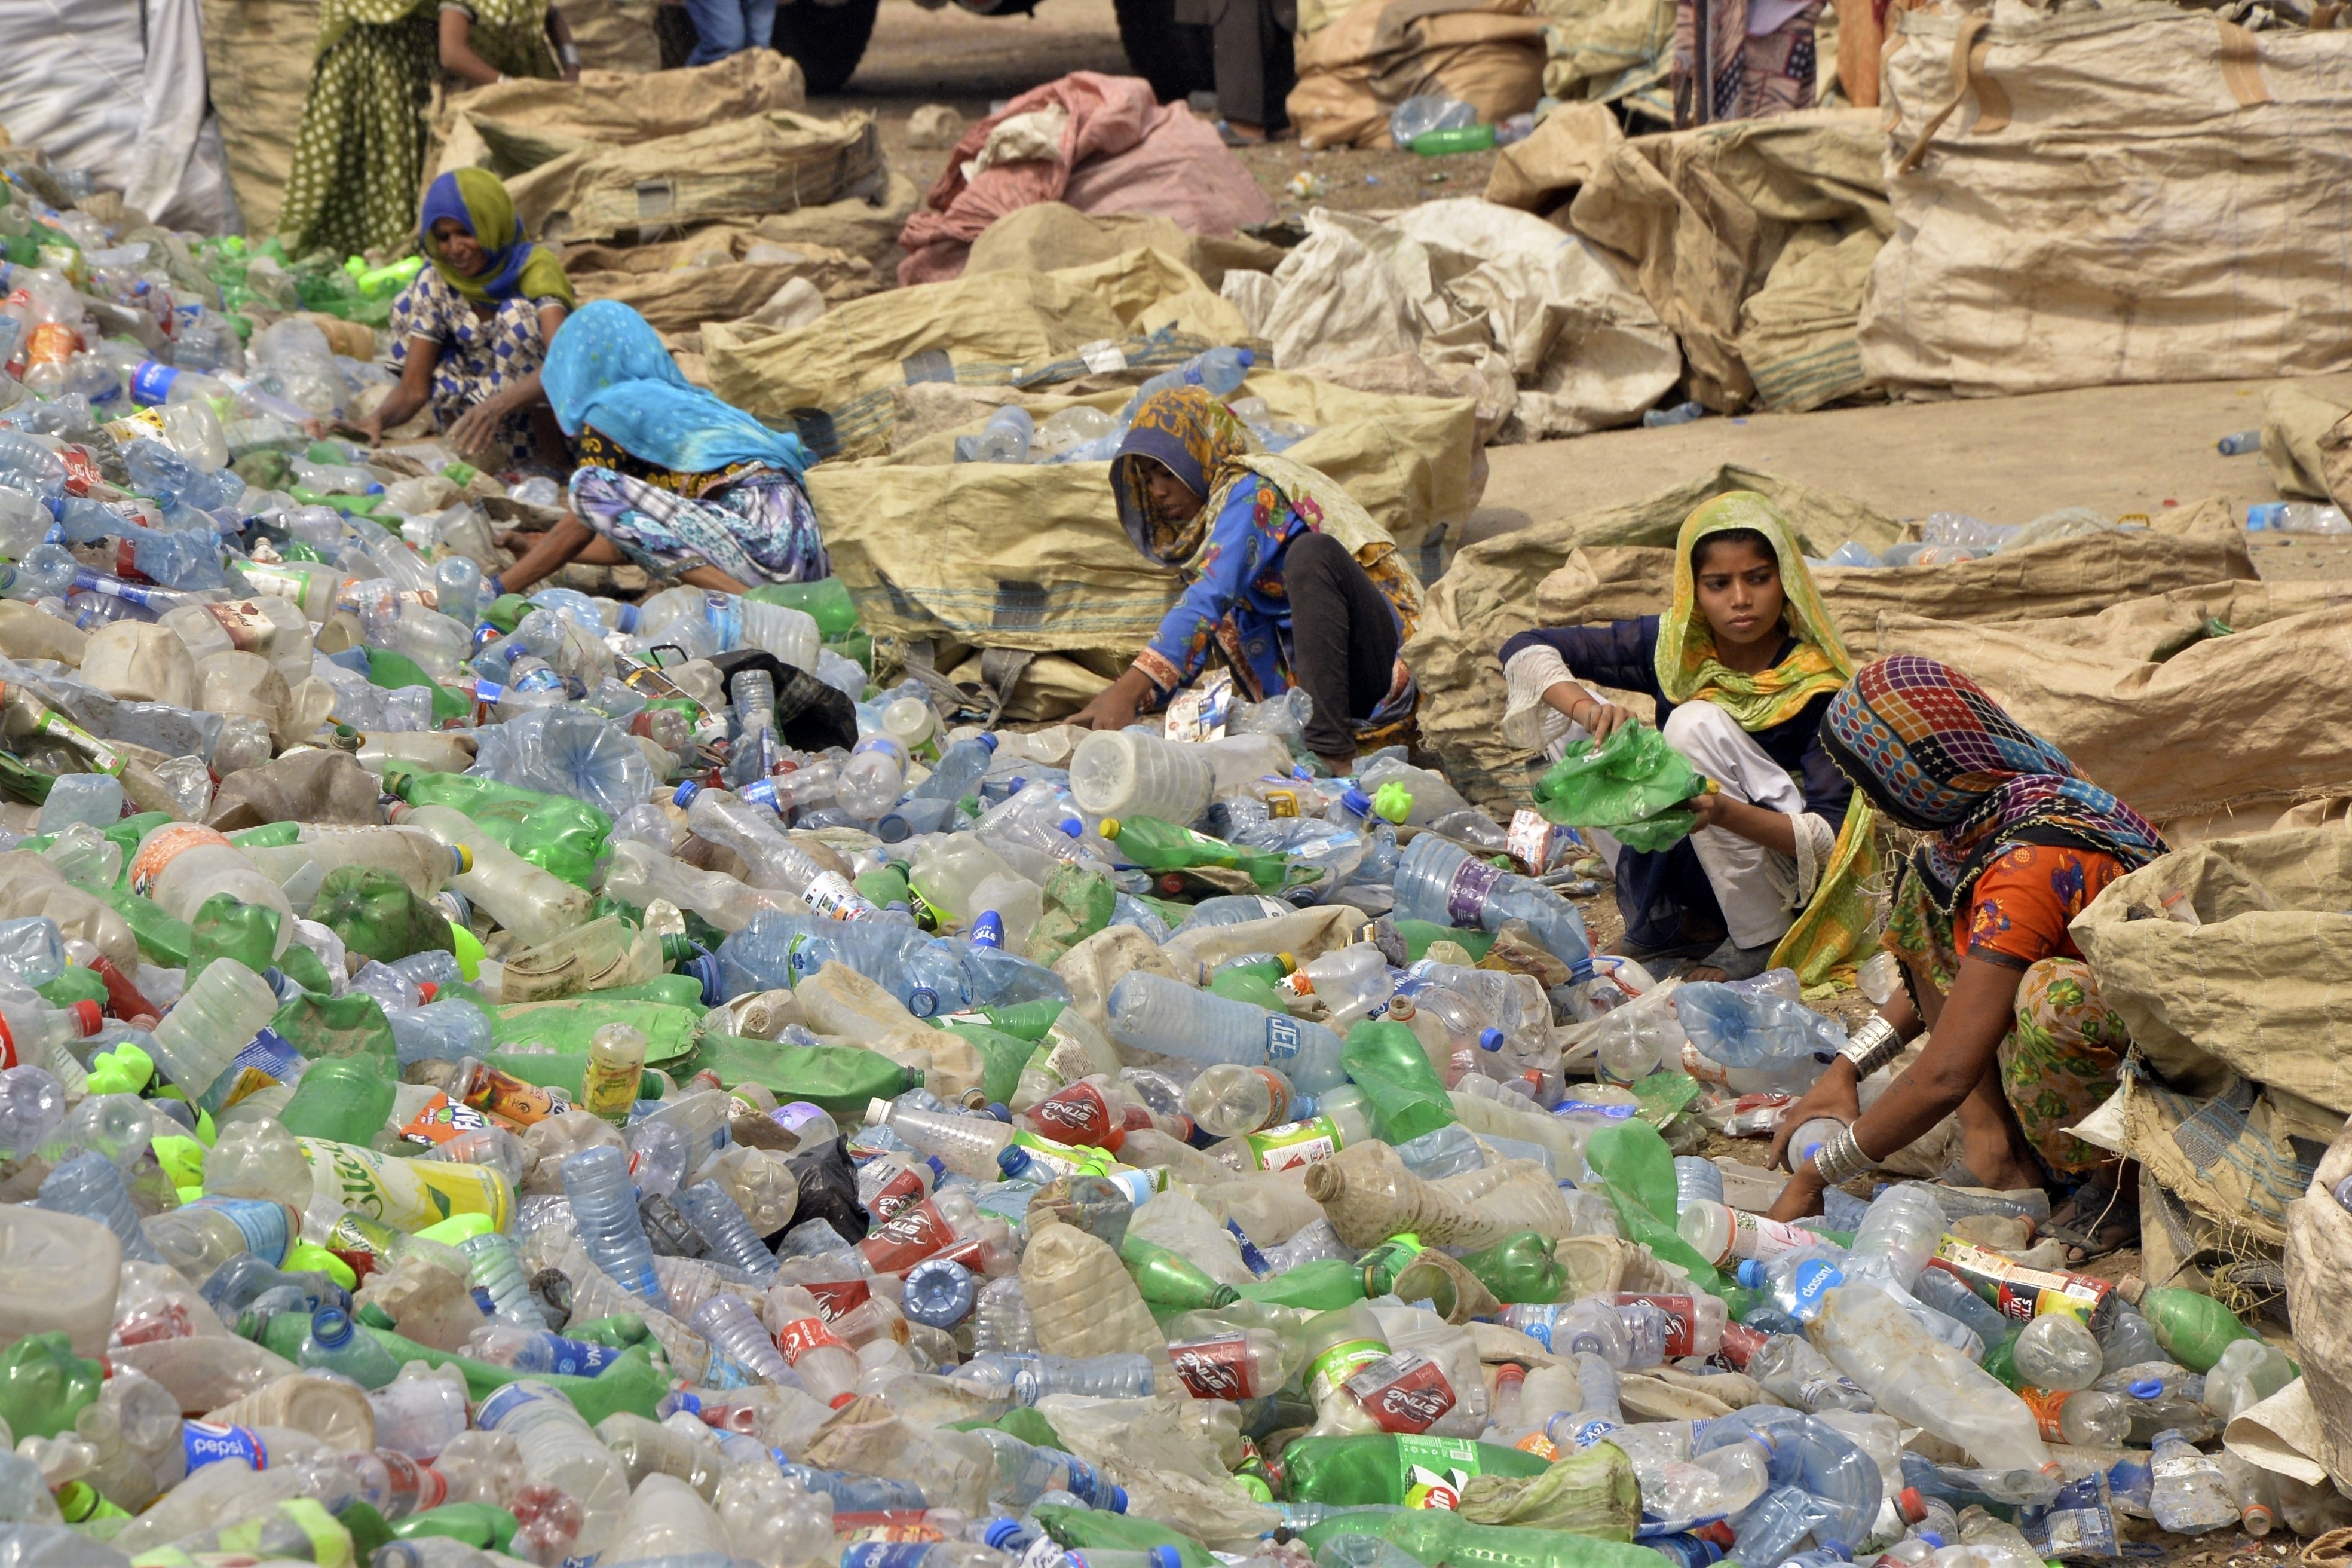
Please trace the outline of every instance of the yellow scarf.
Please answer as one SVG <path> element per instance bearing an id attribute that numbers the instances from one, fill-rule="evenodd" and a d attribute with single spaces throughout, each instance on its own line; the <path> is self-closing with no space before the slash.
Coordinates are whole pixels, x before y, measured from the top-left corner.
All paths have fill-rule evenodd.
<path id="1" fill-rule="evenodd" d="M 1794 718 L 1814 697 L 1835 692 L 1853 675 L 1854 664 L 1822 605 L 1800 549 L 1785 521 L 1768 499 L 1753 491 L 1733 491 L 1706 501 L 1685 521 L 1676 542 L 1672 605 L 1661 622 L 1654 665 L 1661 688 L 1674 705 L 1702 699 L 1721 707 L 1751 733 Z M 1718 659 L 1711 629 L 1697 604 L 1692 562 L 1694 548 L 1701 540 L 1733 530 L 1753 530 L 1771 542 L 1786 604 L 1783 620 L 1801 645 L 1785 660 L 1754 675 L 1733 671 Z"/>

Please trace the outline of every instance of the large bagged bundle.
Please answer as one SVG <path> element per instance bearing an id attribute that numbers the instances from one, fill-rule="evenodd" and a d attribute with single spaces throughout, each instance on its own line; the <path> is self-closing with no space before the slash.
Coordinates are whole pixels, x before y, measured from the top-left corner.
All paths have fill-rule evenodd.
<path id="1" fill-rule="evenodd" d="M 227 158 L 230 184 L 248 234 L 274 233 L 312 68 L 318 7 L 314 0 L 205 0 L 202 19 L 207 76 Z"/>
<path id="2" fill-rule="evenodd" d="M 566 153 L 507 182 L 519 213 L 530 231 L 556 240 L 593 239 L 782 212 L 834 202 L 881 177 L 881 157 L 873 118 L 859 111 L 832 121 L 793 111 L 771 111 L 637 144 L 593 144 Z"/>
<path id="3" fill-rule="evenodd" d="M 505 177 L 517 174 L 589 143 L 627 145 L 684 134 L 725 121 L 805 106 L 804 80 L 795 61 L 768 50 L 740 52 L 709 66 L 635 76 L 603 70 L 584 70 L 579 82 L 513 79 L 448 98 L 436 128 L 445 144 L 440 169 L 484 164 Z"/>
<path id="4" fill-rule="evenodd" d="M 1719 411 L 1735 411 L 1754 397 L 1775 408 L 1807 409 L 1866 385 L 1853 337 L 1868 259 L 1894 226 L 1880 171 L 1884 135 L 1872 110 L 1822 110 L 1639 138 L 1615 144 L 1584 181 L 1569 212 L 1574 230 L 1622 257 L 1662 319 L 1679 336 L 1691 365 L 1693 395 Z"/>
<path id="5" fill-rule="evenodd" d="M 1246 168 L 1184 103 L 1160 106 L 1143 79 L 1080 71 L 1032 89 L 966 130 L 899 241 L 908 254 L 898 271 L 902 285 L 934 282 L 960 276 L 971 244 L 996 220 L 1041 202 L 1060 201 L 1083 212 L 1158 214 L 1192 233 L 1221 236 L 1275 218 L 1276 210 Z"/>
<path id="6" fill-rule="evenodd" d="M 2342 1281 L 2352 1275 L 2352 1215 L 2333 1195 L 2334 1186 L 2352 1175 L 2352 1131 L 2339 1134 L 2318 1163 L 2306 1191 L 2290 1206 L 2284 1259 L 2287 1304 L 2295 1322 L 2303 1387 L 2318 1419 L 2311 1424 L 2312 1453 L 2332 1477 L 2352 1478 L 2352 1332 L 2340 1310 Z"/>
<path id="7" fill-rule="evenodd" d="M 1301 40 L 1297 48 L 1297 84 L 1286 100 L 1288 112 L 1307 149 L 1339 146 L 1391 148 L 1387 118 L 1393 108 L 1413 96 L 1440 95 L 1472 103 L 1486 124 L 1532 110 L 1542 91 L 1544 20 L 1526 0 L 1365 0 L 1328 26 Z"/>
<path id="8" fill-rule="evenodd" d="M 827 300 L 856 299 L 883 286 L 866 259 L 831 247 L 803 243 L 782 245 L 742 229 L 717 225 L 687 240 L 635 247 L 594 246 L 573 247 L 564 258 L 580 300 L 614 299 L 631 305 L 659 331 L 692 331 L 707 321 L 737 320 L 752 314 L 793 279 L 804 279 Z"/>
<path id="9" fill-rule="evenodd" d="M 1885 92 L 1897 117 L 1887 183 L 1900 228 L 1876 262 L 1862 331 L 1864 366 L 1873 380 L 1908 392 L 1985 396 L 2092 384 L 2317 374 L 2352 366 L 2352 298 L 2342 258 L 2342 198 L 2352 176 L 2352 59 L 2336 37 L 2291 29 L 2255 35 L 2202 10 L 2121 4 L 2042 18 L 2028 11 L 1954 17 L 1906 10 L 1885 67 Z"/>

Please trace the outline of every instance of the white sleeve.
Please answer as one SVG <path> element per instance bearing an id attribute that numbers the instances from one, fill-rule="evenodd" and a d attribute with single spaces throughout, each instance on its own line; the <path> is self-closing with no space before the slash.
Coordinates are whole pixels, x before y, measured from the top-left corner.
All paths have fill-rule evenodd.
<path id="1" fill-rule="evenodd" d="M 1575 680 L 1559 652 L 1548 644 L 1537 643 L 1519 650 L 1505 665 L 1507 691 L 1507 708 L 1500 728 L 1502 738 L 1512 746 L 1548 751 L 1567 737 L 1574 725 L 1543 700 L 1543 694 L 1556 685 Z"/>
<path id="2" fill-rule="evenodd" d="M 1821 876 L 1834 851 L 1837 834 L 1823 817 L 1811 812 L 1793 815 L 1795 857 L 1797 863 L 1797 888 L 1791 908 L 1801 910 L 1810 904 Z"/>

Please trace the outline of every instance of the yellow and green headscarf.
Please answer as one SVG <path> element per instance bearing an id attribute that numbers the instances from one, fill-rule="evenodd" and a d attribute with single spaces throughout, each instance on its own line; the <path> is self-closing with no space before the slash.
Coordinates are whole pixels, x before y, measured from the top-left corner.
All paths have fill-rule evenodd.
<path id="1" fill-rule="evenodd" d="M 480 303 L 500 303 L 512 299 L 561 300 L 567 308 L 575 302 L 574 290 L 553 248 L 526 240 L 509 191 L 499 177 L 487 169 L 467 168 L 440 175 L 426 191 L 420 220 L 420 247 L 441 278 L 464 298 Z M 443 258 L 431 232 L 436 221 L 452 218 L 469 231 L 488 256 L 488 265 L 480 276 L 467 276 Z"/>
<path id="2" fill-rule="evenodd" d="M 1735 491 L 1708 500 L 1686 519 L 1676 539 L 1673 603 L 1661 623 L 1654 664 L 1661 689 L 1673 704 L 1706 700 L 1722 708 L 1750 733 L 1794 719 L 1814 698 L 1836 693 L 1853 679 L 1856 666 L 1827 613 L 1789 524 L 1768 498 L 1752 491 Z M 1779 664 L 1751 676 L 1729 669 L 1717 657 L 1713 634 L 1697 603 L 1692 560 L 1695 545 L 1712 535 L 1738 530 L 1752 530 L 1771 542 L 1785 599 L 1784 626 L 1800 645 Z M 1859 791 L 1853 795 L 1827 866 L 1821 870 L 1812 898 L 1777 946 L 1770 963 L 1793 969 L 1809 989 L 1851 975 L 1853 966 L 1869 949 L 1874 920 L 1867 888 L 1877 878 L 1874 813 Z"/>
<path id="3" fill-rule="evenodd" d="M 1822 605 L 1802 554 L 1785 521 L 1768 498 L 1752 491 L 1734 491 L 1708 500 L 1685 519 L 1676 541 L 1672 605 L 1662 621 L 1654 661 L 1664 695 L 1675 705 L 1704 699 L 1726 710 L 1746 730 L 1754 732 L 1793 719 L 1813 698 L 1838 691 L 1853 674 L 1854 663 Z M 1783 624 L 1801 645 L 1783 661 L 1752 676 L 1730 669 L 1717 658 L 1713 633 L 1696 600 L 1692 558 L 1696 545 L 1709 536 L 1741 530 L 1756 531 L 1771 542 L 1786 602 Z"/>

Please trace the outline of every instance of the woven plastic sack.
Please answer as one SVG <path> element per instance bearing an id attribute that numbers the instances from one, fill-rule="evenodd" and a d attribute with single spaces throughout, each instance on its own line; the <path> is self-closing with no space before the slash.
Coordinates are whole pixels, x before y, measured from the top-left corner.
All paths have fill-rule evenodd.
<path id="1" fill-rule="evenodd" d="M 1536 809 L 1551 823 L 1604 830 L 1635 850 L 1654 851 L 1667 848 L 1688 834 L 1696 819 L 1679 805 L 1705 789 L 1704 780 L 1657 731 L 1639 722 L 1623 725 L 1597 745 L 1590 741 L 1576 742 L 1533 788 Z"/>
<path id="2" fill-rule="evenodd" d="M 421 899 L 396 875 L 367 867 L 345 866 L 329 873 L 322 882 L 310 916 L 335 932 L 348 950 L 387 963 L 425 950 L 452 951 L 453 941 L 447 919 Z"/>

